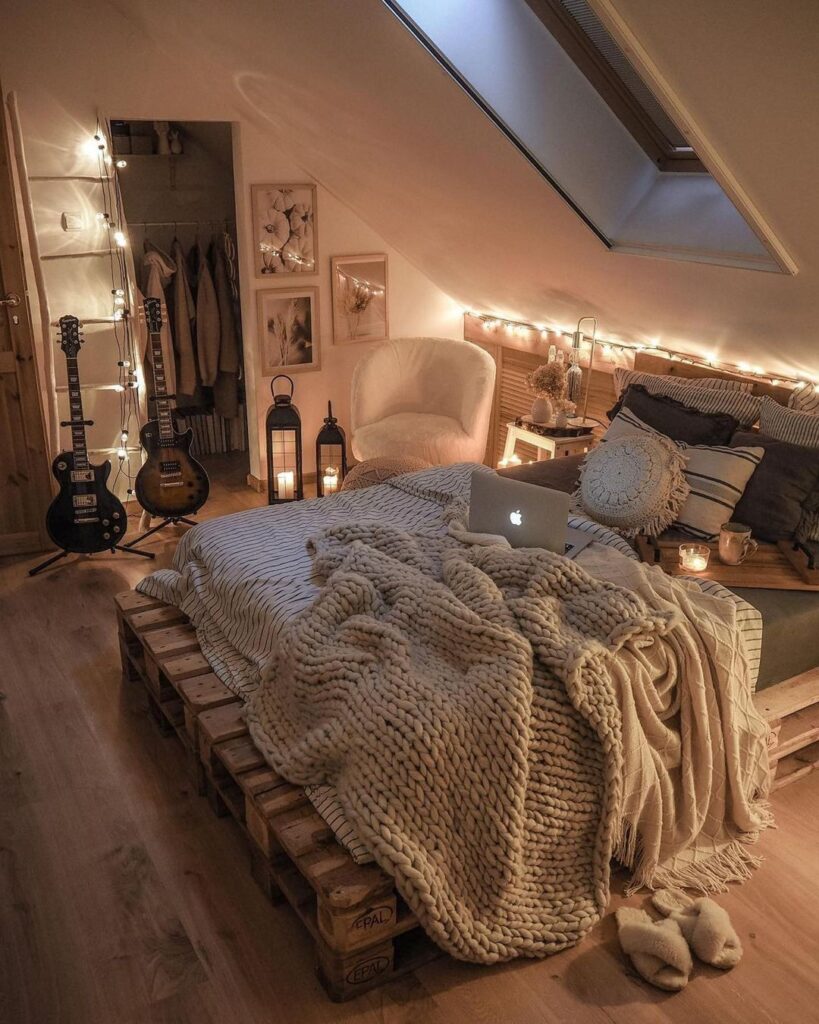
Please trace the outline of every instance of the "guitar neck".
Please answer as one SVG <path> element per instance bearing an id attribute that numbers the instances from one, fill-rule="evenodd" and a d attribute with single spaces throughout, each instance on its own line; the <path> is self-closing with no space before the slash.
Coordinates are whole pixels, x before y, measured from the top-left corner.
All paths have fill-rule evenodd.
<path id="1" fill-rule="evenodd" d="M 160 440 L 167 442 L 172 441 L 174 437 L 174 431 L 171 402 L 168 396 L 161 337 L 161 332 L 150 332 L 151 359 L 153 368 L 154 382 L 154 397 Z"/>
<path id="2" fill-rule="evenodd" d="M 74 465 L 76 469 L 87 469 L 89 465 L 88 460 L 86 434 L 79 377 L 78 362 L 76 357 L 67 356 L 68 392 L 69 396 L 71 419 L 72 447 L 74 458 Z"/>

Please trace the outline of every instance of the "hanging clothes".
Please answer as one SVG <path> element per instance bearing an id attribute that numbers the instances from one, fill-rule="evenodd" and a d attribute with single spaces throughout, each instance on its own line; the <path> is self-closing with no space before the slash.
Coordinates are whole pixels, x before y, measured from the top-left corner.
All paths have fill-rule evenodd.
<path id="1" fill-rule="evenodd" d="M 172 257 L 151 244 L 146 242 L 147 248 L 143 255 L 143 284 L 138 299 L 143 310 L 144 298 L 158 298 L 161 304 L 162 320 L 161 338 L 167 393 L 174 394 L 176 390 L 176 376 L 173 341 L 165 295 L 165 288 L 171 282 L 176 271 L 176 265 Z M 137 328 L 139 335 L 139 344 L 145 376 L 147 392 L 149 396 L 154 394 L 153 366 L 148 354 L 148 333 L 143 314 L 137 317 Z"/>
<path id="2" fill-rule="evenodd" d="M 201 242 L 197 240 L 188 257 L 188 264 L 196 293 L 196 350 L 198 367 L 201 380 L 204 386 L 212 387 L 218 375 L 221 325 L 218 303 L 214 284 Z"/>
<path id="3" fill-rule="evenodd" d="M 175 237 L 171 249 L 171 256 L 177 269 L 171 286 L 173 337 L 177 360 L 177 404 L 181 406 L 193 404 L 197 389 L 196 360 L 194 345 L 194 324 L 196 316 L 196 308 L 188 279 L 186 260 L 180 240 Z"/>
<path id="4" fill-rule="evenodd" d="M 213 276 L 220 317 L 220 343 L 217 379 L 214 383 L 214 407 L 217 414 L 228 419 L 238 416 L 238 377 L 240 364 L 238 335 L 234 314 L 234 303 L 225 256 L 220 245 L 213 243 L 210 253 L 214 271 Z"/>

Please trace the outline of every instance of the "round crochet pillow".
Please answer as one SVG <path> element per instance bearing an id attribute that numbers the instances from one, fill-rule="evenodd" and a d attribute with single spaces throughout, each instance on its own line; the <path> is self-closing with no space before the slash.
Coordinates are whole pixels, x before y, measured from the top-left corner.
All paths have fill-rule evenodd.
<path id="1" fill-rule="evenodd" d="M 344 479 L 341 491 L 360 489 L 376 485 L 396 476 L 428 468 L 431 464 L 422 459 L 410 456 L 397 456 L 393 457 L 381 457 L 361 462 L 351 469 Z"/>
<path id="2" fill-rule="evenodd" d="M 575 496 L 575 509 L 629 538 L 643 531 L 651 535 L 662 533 L 675 520 L 690 490 L 683 472 L 685 458 L 679 447 L 666 437 L 654 436 L 631 436 L 603 443 L 588 455 L 581 470 L 581 477 Z"/>

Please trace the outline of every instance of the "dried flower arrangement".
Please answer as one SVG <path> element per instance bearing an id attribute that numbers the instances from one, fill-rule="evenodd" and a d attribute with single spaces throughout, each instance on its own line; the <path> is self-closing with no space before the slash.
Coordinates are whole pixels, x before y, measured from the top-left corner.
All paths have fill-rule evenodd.
<path id="1" fill-rule="evenodd" d="M 540 366 L 527 374 L 526 381 L 528 388 L 539 397 L 554 400 L 562 399 L 566 392 L 566 371 L 562 363 L 552 362 Z"/>

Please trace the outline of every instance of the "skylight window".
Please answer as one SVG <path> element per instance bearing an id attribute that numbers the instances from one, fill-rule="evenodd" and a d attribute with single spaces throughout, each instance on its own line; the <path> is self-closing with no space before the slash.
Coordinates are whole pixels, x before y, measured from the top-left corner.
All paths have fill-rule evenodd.
<path id="1" fill-rule="evenodd" d="M 585 0 L 526 0 L 529 6 L 576 64 L 628 131 L 661 171 L 707 172 L 693 148 L 639 75 L 623 51 Z"/>
<path id="2" fill-rule="evenodd" d="M 382 1 L 611 252 L 708 263 L 751 270 L 795 273 L 795 263 L 715 148 L 638 40 L 605 0 L 398 0 Z"/>

